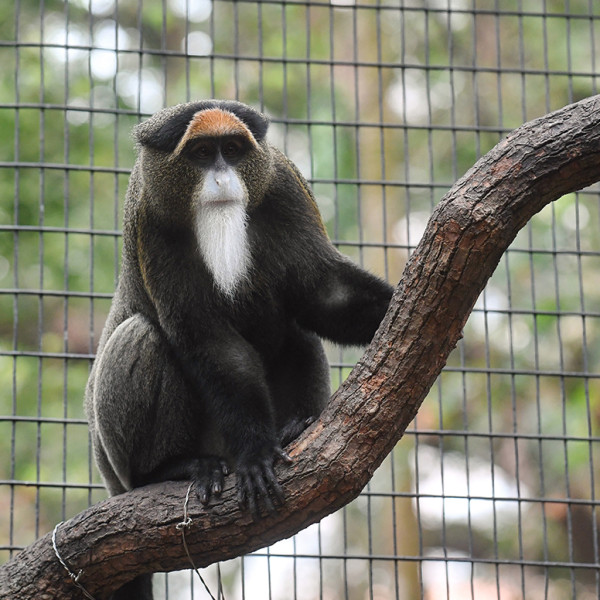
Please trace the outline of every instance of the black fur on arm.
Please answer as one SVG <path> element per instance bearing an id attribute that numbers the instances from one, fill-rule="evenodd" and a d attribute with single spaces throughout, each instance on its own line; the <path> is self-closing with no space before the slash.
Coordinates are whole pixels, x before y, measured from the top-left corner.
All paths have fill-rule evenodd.
<path id="1" fill-rule="evenodd" d="M 287 305 L 300 326 L 336 343 L 351 345 L 364 345 L 370 342 L 386 312 L 394 290 L 388 283 L 358 266 L 335 249 L 329 240 L 316 205 L 316 201 L 307 183 L 294 165 L 285 159 L 278 166 L 277 175 L 274 179 L 278 194 L 267 195 L 263 209 L 271 224 L 275 223 L 273 235 L 279 236 L 273 246 L 285 250 L 283 258 L 288 264 L 288 286 Z"/>
<path id="2" fill-rule="evenodd" d="M 332 266 L 324 265 L 318 276 L 305 289 L 304 294 L 298 295 L 295 304 L 296 317 L 300 325 L 333 342 L 346 345 L 365 345 L 370 342 L 386 312 L 394 290 L 389 284 L 372 274 L 358 267 L 340 255 Z"/>

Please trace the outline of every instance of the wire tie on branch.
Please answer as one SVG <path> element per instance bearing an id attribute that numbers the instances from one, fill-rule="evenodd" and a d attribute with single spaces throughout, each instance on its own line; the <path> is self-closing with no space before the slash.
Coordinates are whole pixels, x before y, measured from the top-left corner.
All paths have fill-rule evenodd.
<path id="1" fill-rule="evenodd" d="M 181 531 L 183 545 L 189 561 L 194 571 L 200 580 L 212 600 L 217 600 L 213 595 L 205 581 L 201 575 L 192 558 L 187 543 L 185 533 L 185 529 L 191 525 L 192 521 L 188 514 L 188 508 L 190 493 L 193 486 L 193 481 L 189 486 L 185 498 L 183 511 L 184 515 L 183 521 L 182 521 L 175 526 L 177 530 Z M 221 585 L 219 587 L 219 597 L 225 600 Z M 217 566 L 219 573 L 219 582 L 221 581 L 220 574 L 220 569 L 218 565 Z"/>
<path id="2" fill-rule="evenodd" d="M 79 579 L 83 573 L 83 569 L 80 569 L 77 575 L 72 571 L 63 559 L 60 554 L 57 547 L 56 540 L 56 534 L 59 526 L 63 524 L 63 521 L 60 521 L 54 528 L 52 535 L 52 543 L 55 554 L 57 558 L 61 564 L 67 572 L 75 585 L 82 591 L 86 598 L 90 600 L 96 600 L 85 588 L 80 582 L 79 584 Z"/>

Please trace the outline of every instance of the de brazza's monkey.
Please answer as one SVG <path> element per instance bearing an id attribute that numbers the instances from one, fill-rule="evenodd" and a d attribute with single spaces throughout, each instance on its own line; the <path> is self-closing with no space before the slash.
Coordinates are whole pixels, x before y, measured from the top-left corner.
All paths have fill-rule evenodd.
<path id="1" fill-rule="evenodd" d="M 318 416 L 329 396 L 329 371 L 320 336 L 340 344 L 361 345 L 369 343 L 388 306 L 393 288 L 343 257 L 328 240 L 312 191 L 296 167 L 265 140 L 268 124 L 266 117 L 242 103 L 210 100 L 179 105 L 159 112 L 135 128 L 138 153 L 126 196 L 121 275 L 86 390 L 86 405 L 96 460 L 109 492 L 114 495 L 156 481 L 190 479 L 202 503 L 220 493 L 228 467 L 236 473 L 240 501 L 254 511 L 282 499 L 274 472 L 274 462 L 289 459 L 282 448 Z"/>

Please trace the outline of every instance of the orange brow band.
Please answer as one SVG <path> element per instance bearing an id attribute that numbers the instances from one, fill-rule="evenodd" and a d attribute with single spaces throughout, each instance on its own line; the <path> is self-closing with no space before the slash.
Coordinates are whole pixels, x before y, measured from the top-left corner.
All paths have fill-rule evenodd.
<path id="1" fill-rule="evenodd" d="M 222 110 L 217 108 L 203 110 L 195 113 L 184 134 L 174 151 L 174 155 L 178 155 L 189 141 L 195 138 L 202 137 L 216 137 L 236 135 L 242 136 L 250 141 L 253 146 L 258 148 L 258 144 L 251 131 L 244 122 L 231 112 Z"/>

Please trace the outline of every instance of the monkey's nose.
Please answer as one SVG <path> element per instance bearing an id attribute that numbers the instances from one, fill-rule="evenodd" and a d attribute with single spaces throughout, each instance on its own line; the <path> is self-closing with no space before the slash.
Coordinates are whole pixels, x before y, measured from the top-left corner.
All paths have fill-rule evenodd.
<path id="1" fill-rule="evenodd" d="M 222 174 L 217 174 L 215 177 L 215 183 L 219 186 L 225 186 L 229 184 L 230 178 L 228 174 L 226 173 L 220 173 Z"/>

